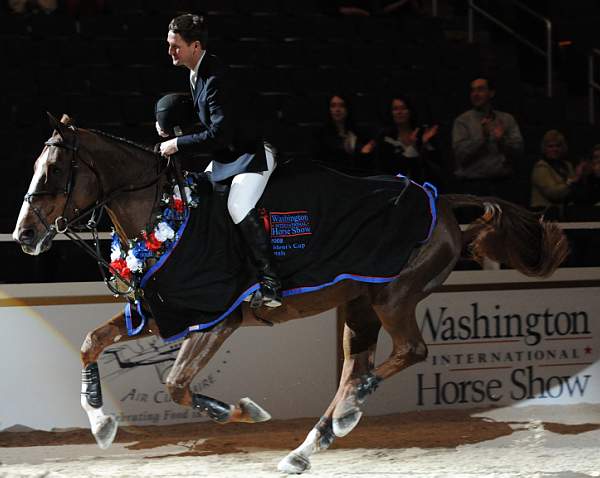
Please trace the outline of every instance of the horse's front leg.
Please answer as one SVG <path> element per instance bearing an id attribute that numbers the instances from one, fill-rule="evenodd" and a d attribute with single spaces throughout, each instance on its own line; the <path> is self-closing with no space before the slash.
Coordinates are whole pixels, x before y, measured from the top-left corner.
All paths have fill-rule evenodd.
<path id="1" fill-rule="evenodd" d="M 241 324 L 241 316 L 236 314 L 214 327 L 210 331 L 192 334 L 183 341 L 175 362 L 166 380 L 166 385 L 173 401 L 180 405 L 198 409 L 215 421 L 222 424 L 236 422 L 255 423 L 270 420 L 270 414 L 248 398 L 242 398 L 237 405 L 230 405 L 213 398 L 192 392 L 190 386 L 194 378 L 213 356 L 224 342 Z"/>
<path id="2" fill-rule="evenodd" d="M 103 404 L 100 377 L 97 361 L 102 352 L 108 347 L 114 344 L 154 335 L 157 330 L 152 319 L 140 334 L 132 337 L 128 335 L 124 313 L 120 313 L 103 325 L 88 333 L 81 347 L 82 375 L 81 404 L 88 416 L 93 434 L 100 448 L 105 449 L 112 444 L 118 428 L 118 423 L 113 415 L 105 414 L 102 408 Z"/>

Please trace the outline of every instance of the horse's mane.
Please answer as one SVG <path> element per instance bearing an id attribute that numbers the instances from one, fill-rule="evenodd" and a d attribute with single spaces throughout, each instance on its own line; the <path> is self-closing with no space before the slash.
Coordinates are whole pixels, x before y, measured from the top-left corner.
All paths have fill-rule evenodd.
<path id="1" fill-rule="evenodd" d="M 147 145 L 143 145 L 139 143 L 133 141 L 107 132 L 95 129 L 88 129 L 88 131 L 92 132 L 99 135 L 134 147 L 142 150 L 149 153 L 157 154 L 153 147 Z"/>

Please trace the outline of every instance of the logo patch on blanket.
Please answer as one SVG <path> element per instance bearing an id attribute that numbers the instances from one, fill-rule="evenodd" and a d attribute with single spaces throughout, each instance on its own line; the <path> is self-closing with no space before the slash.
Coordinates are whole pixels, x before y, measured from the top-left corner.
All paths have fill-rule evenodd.
<path id="1" fill-rule="evenodd" d="M 274 256 L 279 257 L 284 257 L 304 250 L 312 233 L 311 220 L 310 214 L 307 210 L 282 212 L 276 211 L 267 212 L 264 208 L 260 211 L 268 233 L 270 233 Z"/>

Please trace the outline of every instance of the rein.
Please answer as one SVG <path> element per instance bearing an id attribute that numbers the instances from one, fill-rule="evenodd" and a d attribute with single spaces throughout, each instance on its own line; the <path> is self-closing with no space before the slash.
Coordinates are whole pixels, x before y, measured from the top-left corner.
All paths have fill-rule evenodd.
<path id="1" fill-rule="evenodd" d="M 134 292 L 136 296 L 140 293 L 133 284 L 112 268 L 108 262 L 102 257 L 97 227 L 105 207 L 110 202 L 122 194 L 143 190 L 156 185 L 166 172 L 174 166 L 169 159 L 163 168 L 159 170 L 153 178 L 141 184 L 127 187 L 120 186 L 105 194 L 100 175 L 94 165 L 84 160 L 78 155 L 79 149 L 79 137 L 75 126 L 68 126 L 74 133 L 74 143 L 70 144 L 54 140 L 50 140 L 44 143 L 46 146 L 62 148 L 72 152 L 67 180 L 62 192 L 66 199 L 62 214 L 56 218 L 53 224 L 49 224 L 40 209 L 32 205 L 32 198 L 49 195 L 54 196 L 56 192 L 47 190 L 31 192 L 25 195 L 24 201 L 28 202 L 36 215 L 46 229 L 46 234 L 41 242 L 50 240 L 60 233 L 64 234 L 79 247 L 96 260 L 105 283 L 111 292 L 116 296 L 127 296 Z M 74 209 L 75 217 L 70 220 L 64 216 L 71 197 L 75 180 L 75 173 L 80 163 L 84 164 L 96 177 L 99 191 L 95 203 L 82 210 Z M 105 269 L 115 276 L 127 286 L 127 290 L 122 291 L 117 288 L 106 278 Z M 86 229 L 91 231 L 94 247 L 90 246 L 76 233 Z M 91 215 L 86 225 L 81 225 L 81 221 Z M 160 159 L 158 154 L 154 152 L 155 158 Z"/>

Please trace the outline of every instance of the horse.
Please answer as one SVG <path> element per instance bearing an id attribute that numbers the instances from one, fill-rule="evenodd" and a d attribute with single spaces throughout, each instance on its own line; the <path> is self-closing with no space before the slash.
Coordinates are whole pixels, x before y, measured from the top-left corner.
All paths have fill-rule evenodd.
<path id="1" fill-rule="evenodd" d="M 258 315 L 244 301 L 224 320 L 211 328 L 188 335 L 183 341 L 165 385 L 173 401 L 181 406 L 199 409 L 213 420 L 223 424 L 238 422 L 255 423 L 268 420 L 271 415 L 247 397 L 234 404 L 224 403 L 215 398 L 193 393 L 190 387 L 193 379 L 232 333 L 242 325 L 264 325 L 257 318 L 276 324 L 313 315 L 340 306 L 346 309 L 343 337 L 344 360 L 337 391 L 330 404 L 302 443 L 279 462 L 278 469 L 286 473 L 301 473 L 310 468 L 312 455 L 329 447 L 335 438 L 347 435 L 358 423 L 362 415 L 361 406 L 380 383 L 412 365 L 426 359 L 428 352 L 415 318 L 416 305 L 441 286 L 467 249 L 475 260 L 488 259 L 502 263 L 529 276 L 544 277 L 551 275 L 568 255 L 567 239 L 559 226 L 519 206 L 497 198 L 442 194 L 437 198 L 437 220 L 428 240 L 411 251 L 407 261 L 394 279 L 386 283 L 367 283 L 343 280 L 318 290 L 288 297 L 279 308 L 262 307 Z M 27 254 L 36 255 L 48 251 L 57 232 L 68 234 L 91 212 L 105 209 L 121 239 L 134 238 L 153 218 L 155 207 L 172 166 L 150 148 L 100 131 L 76 127 L 66 114 L 59 120 L 49 116 L 53 132 L 35 163 L 33 177 L 19 214 L 13 237 Z M 92 432 L 101 448 L 111 445 L 117 430 L 115 417 L 103 411 L 99 371 L 96 363 L 104 349 L 117 343 L 158 334 L 156 324 L 150 318 L 138 336 L 130 337 L 127 332 L 125 313 L 120 313 L 87 334 L 81 347 L 82 377 L 82 406 L 88 415 Z M 381 326 L 391 337 L 393 346 L 389 357 L 376 366 L 374 362 L 376 346 Z M 466 207 L 479 209 L 481 215 L 463 231 L 459 225 L 454 211 Z"/>

